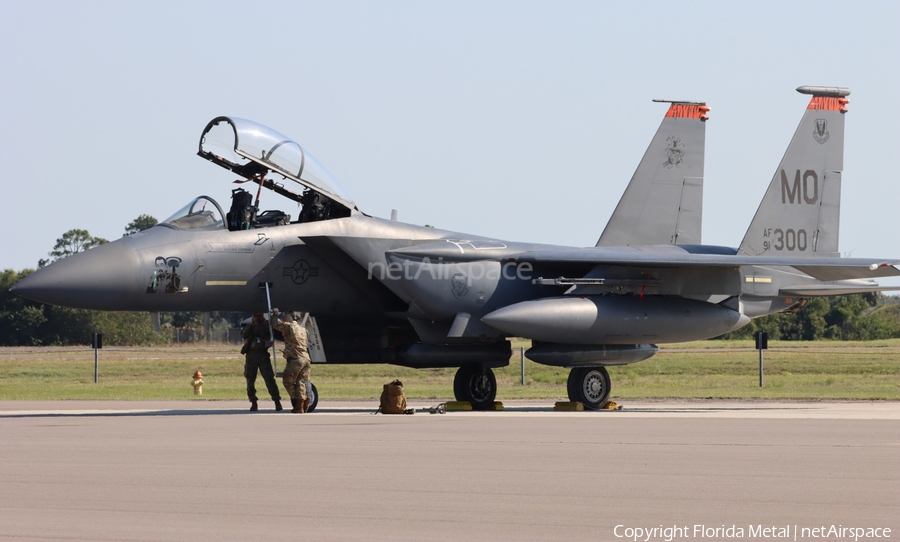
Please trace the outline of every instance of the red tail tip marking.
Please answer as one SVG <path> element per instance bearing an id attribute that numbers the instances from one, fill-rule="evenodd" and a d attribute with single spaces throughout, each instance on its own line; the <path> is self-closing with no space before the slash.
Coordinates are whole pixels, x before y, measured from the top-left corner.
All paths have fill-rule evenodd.
<path id="1" fill-rule="evenodd" d="M 807 110 L 820 110 L 839 111 L 845 114 L 848 110 L 846 106 L 849 102 L 848 98 L 841 97 L 841 98 L 822 96 L 814 96 L 811 100 L 808 106 Z"/>
<path id="2" fill-rule="evenodd" d="M 691 118 L 703 120 L 707 120 L 709 118 L 706 114 L 710 108 L 704 105 L 693 104 L 673 103 L 670 107 L 666 114 L 666 117 L 673 118 Z"/>

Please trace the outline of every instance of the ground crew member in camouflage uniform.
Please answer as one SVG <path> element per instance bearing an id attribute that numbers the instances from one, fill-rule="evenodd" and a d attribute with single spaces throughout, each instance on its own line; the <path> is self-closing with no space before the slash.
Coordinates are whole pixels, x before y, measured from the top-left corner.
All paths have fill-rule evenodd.
<path id="1" fill-rule="evenodd" d="M 283 321 L 278 320 L 279 311 L 275 307 L 269 320 L 274 328 L 281 332 L 284 337 L 285 345 L 283 355 L 287 362 L 283 375 L 283 384 L 291 398 L 294 413 L 304 413 L 308 412 L 310 400 L 307 394 L 307 384 L 309 380 L 311 362 L 308 352 L 308 334 L 305 328 L 295 321 L 293 313 L 287 311 L 283 315 Z"/>
<path id="2" fill-rule="evenodd" d="M 250 411 L 258 411 L 258 399 L 255 386 L 257 372 L 261 373 L 267 389 L 275 405 L 275 411 L 283 410 L 280 400 L 280 393 L 276 382 L 268 347 L 271 336 L 270 331 L 261 312 L 252 317 L 250 324 L 241 330 L 241 337 L 246 340 L 242 351 L 245 355 L 244 376 L 247 383 L 247 394 L 251 404 Z"/>

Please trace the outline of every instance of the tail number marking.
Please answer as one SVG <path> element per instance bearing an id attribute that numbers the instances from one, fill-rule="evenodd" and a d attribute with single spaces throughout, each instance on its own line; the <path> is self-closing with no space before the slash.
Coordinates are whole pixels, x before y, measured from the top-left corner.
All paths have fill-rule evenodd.
<path id="1" fill-rule="evenodd" d="M 806 229 L 790 229 L 784 230 L 779 228 L 775 229 L 767 228 L 762 235 L 765 239 L 763 242 L 764 250 L 768 250 L 773 249 L 777 251 L 806 251 L 808 247 L 808 235 Z"/>
<path id="2" fill-rule="evenodd" d="M 807 170 L 801 174 L 800 169 L 796 170 L 792 185 L 789 181 L 786 172 L 782 168 L 781 172 L 781 188 L 782 204 L 789 204 L 798 203 L 815 204 L 819 201 L 818 186 L 818 176 L 815 170 Z"/>

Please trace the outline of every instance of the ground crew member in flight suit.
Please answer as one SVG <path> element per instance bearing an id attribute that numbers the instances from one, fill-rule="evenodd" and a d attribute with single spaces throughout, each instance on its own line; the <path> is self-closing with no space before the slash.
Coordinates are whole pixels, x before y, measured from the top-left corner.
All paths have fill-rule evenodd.
<path id="1" fill-rule="evenodd" d="M 280 400 L 280 393 L 276 382 L 268 347 L 271 336 L 270 331 L 261 312 L 252 317 L 250 324 L 241 330 L 241 337 L 246 340 L 242 351 L 245 355 L 244 376 L 247 383 L 247 394 L 251 404 L 250 411 L 258 411 L 258 399 L 255 386 L 257 372 L 261 373 L 267 389 L 275 405 L 275 411 L 283 410 Z"/>
<path id="2" fill-rule="evenodd" d="M 282 333 L 285 343 L 283 355 L 287 362 L 283 375 L 283 384 L 290 396 L 293 407 L 292 413 L 307 413 L 310 402 L 307 392 L 307 385 L 309 381 L 311 362 L 308 352 L 308 334 L 305 328 L 294 320 L 294 314 L 290 311 L 283 313 L 283 321 L 278 320 L 279 310 L 274 308 L 270 317 L 270 321 L 273 327 Z"/>

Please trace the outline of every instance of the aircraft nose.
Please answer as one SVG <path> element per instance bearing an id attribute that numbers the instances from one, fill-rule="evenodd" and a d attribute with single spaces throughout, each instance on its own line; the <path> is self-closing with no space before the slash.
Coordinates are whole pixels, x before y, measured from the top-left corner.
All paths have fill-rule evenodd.
<path id="1" fill-rule="evenodd" d="M 124 241 L 118 240 L 62 259 L 34 272 L 21 280 L 9 290 L 13 293 L 41 303 L 77 308 L 100 310 L 115 310 L 117 305 L 135 296 L 140 289 L 139 262 L 136 252 Z"/>

